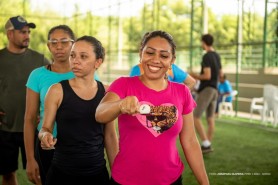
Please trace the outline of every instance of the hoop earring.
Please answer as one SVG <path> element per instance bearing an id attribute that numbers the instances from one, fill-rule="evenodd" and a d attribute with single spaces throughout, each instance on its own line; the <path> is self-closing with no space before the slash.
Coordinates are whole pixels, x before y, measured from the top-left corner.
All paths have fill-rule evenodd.
<path id="1" fill-rule="evenodd" d="M 168 76 L 166 72 L 164 78 L 166 81 L 168 78 Z"/>

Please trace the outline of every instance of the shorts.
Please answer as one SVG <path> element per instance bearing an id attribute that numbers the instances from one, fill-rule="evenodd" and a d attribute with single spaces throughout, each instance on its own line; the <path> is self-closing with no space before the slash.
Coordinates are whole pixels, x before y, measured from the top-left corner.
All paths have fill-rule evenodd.
<path id="1" fill-rule="evenodd" d="M 208 118 L 214 116 L 216 108 L 218 93 L 217 89 L 216 89 L 212 87 L 206 87 L 200 92 L 198 94 L 196 101 L 197 106 L 194 111 L 194 113 L 193 111 L 194 117 L 201 118 L 202 115 L 205 110 L 206 112 L 206 117 Z"/>
<path id="2" fill-rule="evenodd" d="M 87 176 L 79 176 L 81 175 L 76 176 L 69 174 L 60 169 L 53 164 L 51 164 L 50 168 L 47 175 L 46 181 L 46 185 L 79 185 L 88 184 L 89 181 L 91 183 L 89 184 L 105 185 L 109 185 L 109 174 L 106 167 L 98 174 Z"/>
<path id="3" fill-rule="evenodd" d="M 26 156 L 25 149 L 24 145 L 23 132 L 8 132 L 0 130 L 0 146 L 1 150 L 0 155 L 0 174 L 4 175 L 16 171 L 18 168 L 18 164 L 19 150 L 20 148 L 21 154 L 23 169 L 26 169 Z"/>

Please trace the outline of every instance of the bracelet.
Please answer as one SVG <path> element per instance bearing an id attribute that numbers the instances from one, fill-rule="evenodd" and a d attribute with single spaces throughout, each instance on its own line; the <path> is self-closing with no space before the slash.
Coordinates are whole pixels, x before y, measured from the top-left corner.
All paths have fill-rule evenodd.
<path id="1" fill-rule="evenodd" d="M 43 139 L 49 132 L 45 131 L 46 132 L 43 132 L 41 137 L 40 140 L 41 142 Z"/>

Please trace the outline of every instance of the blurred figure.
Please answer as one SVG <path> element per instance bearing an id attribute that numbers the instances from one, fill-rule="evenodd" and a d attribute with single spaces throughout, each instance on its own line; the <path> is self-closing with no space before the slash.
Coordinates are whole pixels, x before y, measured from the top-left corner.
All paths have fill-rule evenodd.
<path id="1" fill-rule="evenodd" d="M 218 92 L 217 87 L 219 78 L 222 74 L 222 70 L 221 60 L 219 54 L 214 50 L 213 46 L 213 36 L 209 34 L 204 34 L 201 39 L 202 43 L 202 48 L 207 52 L 203 55 L 201 66 L 201 70 L 200 74 L 190 73 L 196 80 L 200 80 L 200 84 L 197 92 L 197 96 L 196 100 L 197 106 L 194 112 L 194 119 L 195 127 L 202 141 L 201 147 L 203 153 L 208 153 L 213 151 L 211 145 L 212 139 L 214 134 L 215 120 L 214 116 L 216 107 Z M 208 129 L 207 134 L 202 124 L 201 118 L 204 111 L 206 111 L 206 120 L 208 124 Z"/>
<path id="2" fill-rule="evenodd" d="M 47 46 L 51 53 L 52 63 L 33 70 L 28 79 L 26 86 L 27 87 L 25 120 L 24 129 L 24 138 L 27 160 L 27 166 L 26 170 L 28 179 L 35 184 L 45 184 L 45 179 L 53 157 L 54 150 L 42 150 L 39 140 L 37 136 L 38 132 L 41 128 L 44 115 L 44 104 L 45 96 L 50 86 L 63 80 L 73 78 L 74 74 L 71 70 L 69 62 L 70 51 L 75 39 L 72 29 L 66 25 L 59 25 L 50 29 L 47 37 L 48 41 Z M 38 111 L 39 110 L 40 117 L 39 124 L 36 123 Z M 53 134 L 56 138 L 56 126 L 53 131 Z"/>
<path id="3" fill-rule="evenodd" d="M 2 181 L 2 185 L 14 185 L 18 184 L 16 176 L 16 171 L 18 168 L 18 164 L 19 148 L 21 153 L 23 168 L 26 169 L 26 158 L 23 137 L 23 131 L 25 107 L 26 90 L 25 85 L 29 75 L 32 70 L 38 67 L 48 64 L 48 60 L 44 56 L 44 55 L 28 48 L 30 40 L 30 28 L 34 29 L 37 26 L 33 23 L 29 23 L 21 16 L 16 16 L 8 19 L 5 25 L 5 28 L 8 40 L 8 46 L 0 50 L 0 114 L 2 119 L 0 121 L 0 146 L 1 150 L 0 155 L 0 174 L 3 175 Z"/>
<path id="4" fill-rule="evenodd" d="M 225 74 L 223 74 L 223 75 L 219 77 L 218 91 L 218 95 L 216 111 L 215 110 L 216 116 L 218 116 L 219 104 L 221 102 L 222 102 L 224 94 L 225 95 L 230 95 L 226 97 L 225 102 L 232 102 L 232 100 L 233 100 L 231 95 L 229 94 L 231 94 L 233 90 L 231 85 Z"/>
<path id="5" fill-rule="evenodd" d="M 100 41 L 93 37 L 89 36 L 84 36 L 76 40 L 72 48 L 70 56 L 70 65 L 75 77 L 69 80 L 64 80 L 59 83 L 52 85 L 47 93 L 45 100 L 45 111 L 43 123 L 39 136 L 43 149 L 48 150 L 55 148 L 53 159 L 46 179 L 46 185 L 59 185 L 63 184 L 68 185 L 87 184 L 89 183 L 101 185 L 109 185 L 109 175 L 106 167 L 106 163 L 104 149 L 105 147 L 110 166 L 112 166 L 115 157 L 118 151 L 118 141 L 115 127 L 114 120 L 109 121 L 106 125 L 100 124 L 95 118 L 95 112 L 98 105 L 105 93 L 106 87 L 100 81 L 94 80 L 94 73 L 102 64 L 105 56 L 105 52 Z M 57 123 L 57 139 L 52 134 L 55 120 Z"/>
<path id="6" fill-rule="evenodd" d="M 120 149 L 115 159 L 112 169 L 111 185 L 127 184 L 128 185 L 160 185 L 165 184 L 170 185 L 182 185 L 182 174 L 184 167 L 176 145 L 176 140 L 178 137 L 184 153 L 183 153 L 199 184 L 205 185 L 209 184 L 199 143 L 195 133 L 193 118 L 193 111 L 196 105 L 193 99 L 189 89 L 182 84 L 169 81 L 167 74 L 175 60 L 176 46 L 171 35 L 166 32 L 158 30 L 145 34 L 140 46 L 140 62 L 144 71 L 143 75 L 131 77 L 121 77 L 113 82 L 96 110 L 96 120 L 104 124 L 118 118 L 120 144 Z"/>
<path id="7" fill-rule="evenodd" d="M 199 86 L 200 84 L 200 80 L 196 80 L 196 83 L 193 88 L 191 92 L 194 100 L 196 100 L 198 93 Z"/>

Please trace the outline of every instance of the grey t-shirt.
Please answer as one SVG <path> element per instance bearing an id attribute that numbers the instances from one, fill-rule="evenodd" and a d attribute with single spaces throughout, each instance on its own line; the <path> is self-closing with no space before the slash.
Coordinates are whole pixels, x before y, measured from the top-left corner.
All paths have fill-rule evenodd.
<path id="1" fill-rule="evenodd" d="M 6 48 L 0 50 L 0 111 L 4 112 L 6 113 L 4 123 L 0 125 L 0 130 L 11 132 L 23 132 L 24 119 L 26 99 L 26 83 L 29 75 L 33 69 L 40 67 L 49 63 L 47 59 L 44 56 L 44 55 L 30 49 L 26 49 L 25 53 L 18 54 L 12 53 Z"/>

